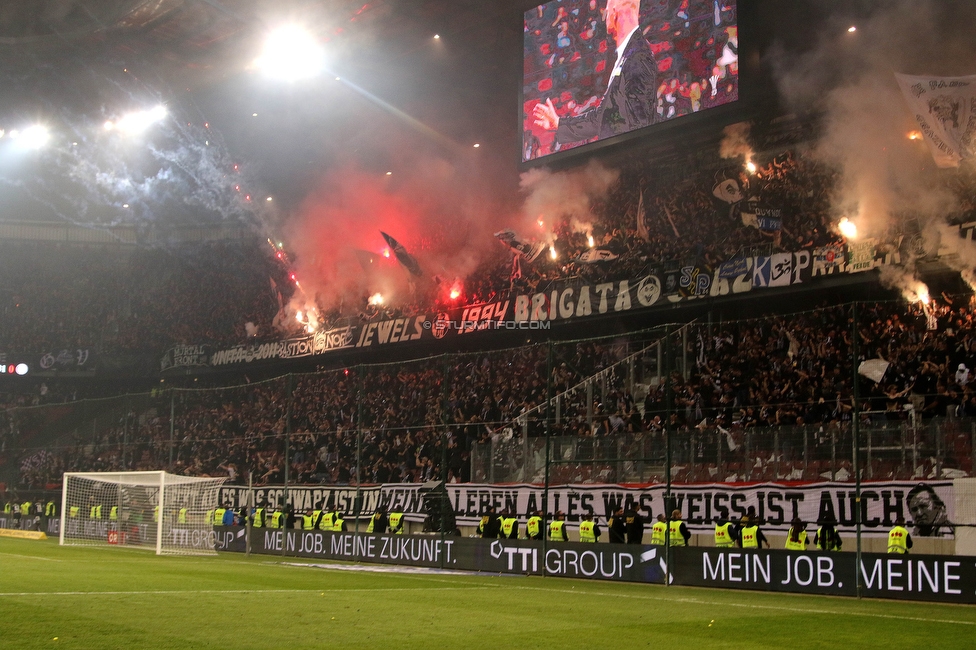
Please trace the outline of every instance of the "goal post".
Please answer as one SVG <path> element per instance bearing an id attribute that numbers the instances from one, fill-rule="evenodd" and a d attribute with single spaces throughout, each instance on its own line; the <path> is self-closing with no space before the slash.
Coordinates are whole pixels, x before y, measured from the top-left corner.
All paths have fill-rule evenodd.
<path id="1" fill-rule="evenodd" d="M 156 554 L 203 555 L 216 555 L 213 512 L 218 508 L 219 491 L 226 478 L 188 477 L 157 471 L 135 471 L 131 472 L 72 472 L 63 474 L 61 521 L 59 535 L 60 545 L 122 546 L 155 550 Z"/>

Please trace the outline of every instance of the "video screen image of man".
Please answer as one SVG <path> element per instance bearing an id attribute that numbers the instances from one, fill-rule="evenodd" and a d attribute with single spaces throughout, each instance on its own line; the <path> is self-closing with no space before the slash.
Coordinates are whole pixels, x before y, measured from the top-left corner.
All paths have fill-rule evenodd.
<path id="1" fill-rule="evenodd" d="M 609 138 L 738 99 L 738 43 L 735 2 L 632 0 L 554 0 L 525 12 L 523 99 L 523 162 Z"/>

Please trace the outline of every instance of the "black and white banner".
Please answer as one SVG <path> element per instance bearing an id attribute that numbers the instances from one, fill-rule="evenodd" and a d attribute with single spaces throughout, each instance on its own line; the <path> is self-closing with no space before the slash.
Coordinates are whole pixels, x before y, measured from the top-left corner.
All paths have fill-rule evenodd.
<path id="1" fill-rule="evenodd" d="M 670 563 L 674 584 L 694 586 L 831 595 L 857 596 L 856 553 L 832 553 L 703 548 L 684 548 L 672 553 Z M 927 556 L 878 554 L 864 553 L 860 565 L 862 594 L 869 597 L 961 603 L 976 603 L 976 558 L 963 556 Z"/>
<path id="2" fill-rule="evenodd" d="M 856 492 L 852 483 L 821 482 L 801 484 L 766 483 L 749 485 L 703 484 L 673 486 L 674 505 L 692 532 L 711 532 L 718 518 L 741 518 L 753 507 L 767 532 L 787 532 L 794 517 L 810 524 L 827 519 L 837 521 L 839 532 L 855 532 Z M 488 506 L 516 512 L 523 523 L 537 510 L 553 513 L 563 511 L 570 525 L 577 524 L 585 513 L 605 520 L 619 507 L 650 508 L 651 518 L 664 513 L 665 486 L 627 487 L 616 485 L 552 485 L 548 492 L 548 504 L 544 505 L 545 490 L 537 485 L 448 484 L 447 489 L 459 525 L 475 525 Z M 914 523 L 913 535 L 952 538 L 955 499 L 952 480 L 925 483 L 897 482 L 866 482 L 862 484 L 861 503 L 862 534 L 870 536 L 885 536 L 899 516 Z M 296 513 L 336 505 L 342 512 L 368 517 L 380 506 L 404 512 L 409 521 L 420 522 L 424 516 L 420 484 L 385 484 L 359 489 L 352 487 L 296 487 L 288 489 L 288 501 Z M 255 503 L 280 508 L 285 504 L 284 487 L 255 488 Z M 237 507 L 247 504 L 247 488 L 223 487 L 220 500 Z"/>
<path id="3" fill-rule="evenodd" d="M 489 330 L 527 330 L 548 328 L 549 324 L 606 316 L 621 315 L 646 309 L 665 308 L 682 301 L 701 300 L 795 286 L 816 281 L 829 276 L 860 273 L 892 265 L 901 265 L 903 260 L 923 256 L 926 250 L 921 233 L 887 240 L 865 239 L 845 245 L 838 244 L 779 253 L 738 258 L 715 266 L 692 259 L 651 270 L 643 276 L 594 283 L 575 280 L 553 282 L 546 289 L 531 293 L 510 293 L 492 302 L 467 305 L 442 312 L 348 324 L 309 335 L 271 342 L 245 344 L 213 351 L 203 344 L 172 347 L 160 361 L 162 370 L 206 365 L 216 367 L 303 358 L 342 350 L 384 347 L 412 342 L 428 342 Z M 976 221 L 958 226 L 961 239 L 976 240 Z M 776 209 L 766 209 L 767 227 L 774 228 Z M 951 244 L 938 247 L 937 256 L 950 255 L 955 247 Z"/>
<path id="4" fill-rule="evenodd" d="M 896 74 L 896 78 L 906 101 L 929 147 L 935 161 L 939 167 L 958 167 L 961 161 L 973 158 L 976 154 L 976 76 L 954 77 L 937 77 Z"/>
<path id="5" fill-rule="evenodd" d="M 751 550 L 690 547 L 666 549 L 660 546 L 611 544 L 549 543 L 525 540 L 494 540 L 432 535 L 382 535 L 312 531 L 256 529 L 251 530 L 251 552 L 293 558 L 375 563 L 507 574 L 538 575 L 663 584 L 667 576 L 670 584 L 826 595 L 857 596 L 859 570 L 862 596 L 955 603 L 976 603 L 976 557 L 863 554 L 859 566 L 854 552 L 836 553 Z M 240 527 L 216 527 L 212 535 L 187 537 L 182 545 L 195 548 L 201 544 L 209 544 L 221 551 L 245 551 L 245 530 Z"/>

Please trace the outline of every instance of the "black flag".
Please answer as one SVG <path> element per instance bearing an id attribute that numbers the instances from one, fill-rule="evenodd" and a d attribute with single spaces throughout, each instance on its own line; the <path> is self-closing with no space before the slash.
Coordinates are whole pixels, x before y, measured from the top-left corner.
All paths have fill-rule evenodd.
<path id="1" fill-rule="evenodd" d="M 412 274 L 419 277 L 423 275 L 420 268 L 419 264 L 415 258 L 409 254 L 405 248 L 391 236 L 384 232 L 380 231 L 382 235 L 392 250 L 398 261 Z"/>

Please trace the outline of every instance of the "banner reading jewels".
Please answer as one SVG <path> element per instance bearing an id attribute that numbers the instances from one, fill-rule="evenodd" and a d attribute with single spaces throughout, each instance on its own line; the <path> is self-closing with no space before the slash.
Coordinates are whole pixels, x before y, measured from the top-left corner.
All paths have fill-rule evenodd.
<path id="1" fill-rule="evenodd" d="M 160 362 L 162 370 L 203 366 L 213 367 L 302 358 L 342 350 L 381 347 L 419 341 L 432 341 L 489 330 L 520 330 L 539 329 L 550 324 L 665 307 L 682 301 L 706 299 L 815 282 L 830 276 L 859 273 L 887 266 L 902 264 L 902 260 L 922 256 L 926 250 L 921 234 L 885 240 L 870 239 L 846 246 L 838 244 L 767 255 L 738 258 L 713 266 L 697 260 L 672 263 L 639 277 L 590 284 L 576 280 L 558 281 L 535 293 L 512 293 L 493 302 L 470 305 L 442 312 L 367 322 L 350 322 L 343 326 L 285 340 L 245 344 L 215 351 L 204 345 L 177 346 L 167 351 Z M 959 237 L 972 241 L 976 235 L 976 221 L 959 225 Z M 952 246 L 942 246 L 936 256 L 951 255 Z"/>
<path id="2" fill-rule="evenodd" d="M 711 532 L 718 518 L 742 518 L 752 506 L 767 532 L 787 532 L 794 517 L 811 524 L 829 518 L 837 522 L 839 532 L 854 533 L 856 494 L 852 483 L 821 482 L 804 484 L 767 483 L 744 486 L 721 484 L 675 485 L 672 489 L 676 507 L 692 532 Z M 547 508 L 543 507 L 544 489 L 537 485 L 448 484 L 447 489 L 459 525 L 476 525 L 487 506 L 515 511 L 523 524 L 535 510 L 563 511 L 571 524 L 578 523 L 583 514 L 592 514 L 605 521 L 617 507 L 650 509 L 650 519 L 664 512 L 664 485 L 625 487 L 617 485 L 562 485 L 549 487 Z M 952 480 L 924 483 L 898 482 L 867 482 L 862 484 L 861 497 L 862 533 L 871 536 L 885 536 L 899 515 L 914 523 L 913 535 L 952 538 L 955 499 Z M 424 517 L 421 484 L 383 484 L 359 489 L 352 487 L 288 487 L 288 502 L 296 513 L 333 506 L 349 514 L 358 512 L 367 518 L 380 506 L 404 512 L 408 521 L 420 522 Z M 285 502 L 284 487 L 255 488 L 255 503 L 281 508 Z M 247 487 L 223 487 L 220 500 L 237 508 L 247 503 Z"/>

